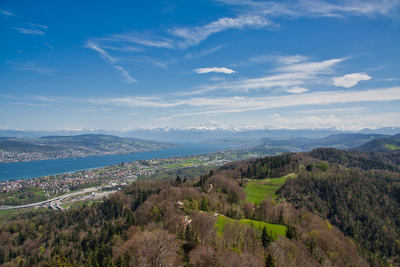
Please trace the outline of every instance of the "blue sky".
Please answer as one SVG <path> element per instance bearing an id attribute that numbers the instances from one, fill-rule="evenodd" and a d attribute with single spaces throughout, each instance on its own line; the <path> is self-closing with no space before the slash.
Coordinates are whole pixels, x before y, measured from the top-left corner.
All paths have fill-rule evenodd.
<path id="1" fill-rule="evenodd" d="M 34 129 L 47 130 L 70 129 L 92 129 L 119 130 L 137 127 L 194 126 L 206 124 L 256 127 L 267 126 L 278 128 L 330 128 L 357 130 L 367 127 L 400 126 L 400 4 L 399 0 L 367 1 L 255 1 L 218 0 L 208 1 L 0 1 L 0 127 L 7 129 Z"/>

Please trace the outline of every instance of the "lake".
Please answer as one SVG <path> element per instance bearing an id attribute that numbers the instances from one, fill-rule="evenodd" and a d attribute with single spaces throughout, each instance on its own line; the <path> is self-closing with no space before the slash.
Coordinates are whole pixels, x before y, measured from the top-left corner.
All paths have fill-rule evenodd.
<path id="1" fill-rule="evenodd" d="M 190 141 L 175 141 L 174 143 L 180 144 L 185 146 L 170 149 L 160 150 L 141 153 L 118 155 L 92 156 L 93 157 L 72 158 L 37 161 L 12 163 L 6 163 L 0 164 L 0 181 L 3 181 L 13 179 L 18 180 L 23 178 L 27 179 L 57 174 L 74 172 L 80 170 L 92 169 L 117 164 L 123 162 L 128 162 L 158 158 L 165 158 L 174 157 L 195 155 L 212 153 L 218 150 L 226 149 L 232 147 L 232 146 L 220 144 L 208 144 Z"/>

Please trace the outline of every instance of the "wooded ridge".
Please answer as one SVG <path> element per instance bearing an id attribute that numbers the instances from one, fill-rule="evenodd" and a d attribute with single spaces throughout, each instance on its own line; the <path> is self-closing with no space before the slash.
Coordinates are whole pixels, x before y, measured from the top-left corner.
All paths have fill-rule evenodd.
<path id="1" fill-rule="evenodd" d="M 400 241 L 400 219 L 399 212 L 400 192 L 399 155 L 395 153 L 372 154 L 325 148 L 306 153 L 290 154 L 229 163 L 198 177 L 178 177 L 172 180 L 137 182 L 114 194 L 100 203 L 92 203 L 60 212 L 44 210 L 32 210 L 10 216 L 1 216 L 0 241 L 0 263 L 4 266 L 233 266 L 382 266 L 399 266 Z M 274 177 L 292 176 L 279 179 L 283 184 L 276 192 L 264 191 L 260 203 L 246 202 L 246 192 L 253 182 L 263 183 L 263 189 L 274 185 Z"/>

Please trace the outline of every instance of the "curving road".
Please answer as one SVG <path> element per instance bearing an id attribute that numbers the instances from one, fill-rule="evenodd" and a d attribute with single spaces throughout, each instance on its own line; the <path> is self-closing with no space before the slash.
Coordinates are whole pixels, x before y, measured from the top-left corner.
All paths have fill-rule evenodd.
<path id="1" fill-rule="evenodd" d="M 88 188 L 76 192 L 67 194 L 59 197 L 53 198 L 45 201 L 24 205 L 18 206 L 4 207 L 0 207 L 0 210 L 5 210 L 20 209 L 38 206 L 42 206 L 42 205 L 50 203 L 49 207 L 55 210 L 62 210 L 64 209 L 60 206 L 60 202 L 65 199 L 72 196 L 95 191 L 99 190 L 101 188 Z"/>

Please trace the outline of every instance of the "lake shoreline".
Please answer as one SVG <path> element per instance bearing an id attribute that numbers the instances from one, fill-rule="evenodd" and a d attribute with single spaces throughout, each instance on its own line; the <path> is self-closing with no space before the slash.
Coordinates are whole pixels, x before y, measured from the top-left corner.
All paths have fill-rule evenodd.
<path id="1" fill-rule="evenodd" d="M 226 145 L 206 144 L 204 143 L 188 141 L 177 141 L 181 146 L 169 149 L 165 149 L 140 153 L 117 155 L 108 155 L 74 158 L 57 159 L 51 160 L 37 161 L 6 163 L 0 164 L 0 181 L 12 180 L 31 179 L 45 176 L 62 174 L 65 173 L 72 173 L 77 171 L 94 169 L 126 162 L 131 162 L 139 160 L 186 156 L 206 154 L 225 149 L 231 148 L 234 146 Z"/>

